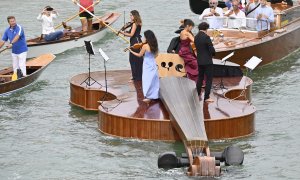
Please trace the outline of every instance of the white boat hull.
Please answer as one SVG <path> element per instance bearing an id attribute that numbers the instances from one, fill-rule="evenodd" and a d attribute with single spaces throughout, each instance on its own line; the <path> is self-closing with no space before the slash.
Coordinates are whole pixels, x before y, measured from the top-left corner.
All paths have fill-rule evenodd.
<path id="1" fill-rule="evenodd" d="M 106 29 L 104 29 L 88 36 L 83 37 L 75 39 L 65 41 L 61 42 L 45 44 L 33 45 L 28 45 L 28 49 L 27 58 L 31 58 L 39 56 L 43 54 L 50 53 L 54 54 L 58 54 L 63 52 L 69 49 L 75 48 L 76 47 L 80 47 L 84 46 L 84 41 L 89 41 L 96 42 L 98 41 L 105 36 L 106 32 L 107 32 Z"/>

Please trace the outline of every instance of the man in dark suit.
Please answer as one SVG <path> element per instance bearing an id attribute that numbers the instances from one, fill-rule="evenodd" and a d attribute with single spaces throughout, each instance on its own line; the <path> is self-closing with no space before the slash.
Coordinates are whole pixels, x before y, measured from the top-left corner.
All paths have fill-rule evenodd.
<path id="1" fill-rule="evenodd" d="M 206 34 L 209 27 L 209 23 L 203 22 L 198 25 L 198 27 L 199 31 L 194 40 L 195 46 L 197 50 L 197 55 L 198 69 L 199 73 L 198 74 L 197 91 L 199 96 L 201 95 L 201 90 L 204 78 L 204 74 L 206 77 L 206 82 L 204 100 L 206 102 L 213 102 L 213 99 L 210 98 L 210 93 L 212 85 L 213 73 L 213 63 L 212 58 L 215 54 L 215 50 L 213 46 L 212 42 L 209 36 Z"/>

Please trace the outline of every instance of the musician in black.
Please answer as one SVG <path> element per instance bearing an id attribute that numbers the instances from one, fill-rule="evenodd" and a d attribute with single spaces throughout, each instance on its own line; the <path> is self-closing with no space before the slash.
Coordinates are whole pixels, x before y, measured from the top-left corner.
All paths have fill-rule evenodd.
<path id="1" fill-rule="evenodd" d="M 205 75 L 206 77 L 206 82 L 204 100 L 206 102 L 213 102 L 214 100 L 210 98 L 210 93 L 212 85 L 213 73 L 213 63 L 212 58 L 215 54 L 215 50 L 213 46 L 212 42 L 209 36 L 206 34 L 209 27 L 209 24 L 205 22 L 201 22 L 198 27 L 199 31 L 197 35 L 195 36 L 194 41 L 197 51 L 197 56 L 198 68 L 199 74 L 198 72 L 197 91 L 200 98 L 201 94 L 201 90 L 204 78 Z"/>
<path id="2" fill-rule="evenodd" d="M 137 43 L 141 43 L 142 42 L 140 33 L 141 31 L 142 25 L 142 21 L 138 11 L 137 10 L 133 10 L 130 12 L 131 26 L 131 27 L 129 31 L 128 32 L 122 31 L 120 31 L 120 33 L 128 37 L 130 37 L 130 46 L 132 46 Z M 130 53 L 129 56 L 129 60 L 131 68 L 132 73 L 132 77 L 130 81 L 129 82 L 137 81 L 141 81 L 142 79 L 143 59 L 143 57 L 138 57 Z M 141 52 L 140 51 L 140 49 L 134 50 L 136 49 L 132 50 L 137 53 Z"/>

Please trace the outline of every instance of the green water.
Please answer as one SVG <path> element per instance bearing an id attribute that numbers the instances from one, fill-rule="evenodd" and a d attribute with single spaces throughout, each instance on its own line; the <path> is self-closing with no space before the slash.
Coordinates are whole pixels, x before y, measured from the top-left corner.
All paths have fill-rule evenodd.
<path id="1" fill-rule="evenodd" d="M 47 68 L 35 84 L 25 89 L 6 97 L 0 97 L 0 179 L 187 179 L 183 169 L 176 169 L 167 172 L 157 169 L 157 158 L 160 153 L 167 151 L 183 151 L 182 144 L 134 140 L 118 139 L 102 135 L 97 129 L 97 114 L 83 111 L 69 105 L 69 81 L 72 76 L 87 71 L 88 63 L 84 48 L 75 48 L 58 55 L 54 62 Z M 253 102 L 258 110 L 256 114 L 256 131 L 254 135 L 247 138 L 210 143 L 212 150 L 220 150 L 231 144 L 238 144 L 245 153 L 244 166 L 224 168 L 220 179 L 298 179 L 300 175 L 299 164 L 300 133 L 299 128 L 300 122 L 299 115 L 300 98 L 299 94 L 300 82 L 299 70 L 300 66 L 300 52 L 296 52 L 283 60 L 255 70 L 251 76 L 254 80 L 253 95 Z M 126 10 L 126 21 L 129 21 L 129 10 L 136 9 L 140 11 L 143 21 L 143 30 L 151 29 L 155 32 L 159 41 L 160 52 L 165 52 L 171 37 L 175 36 L 174 31 L 178 29 L 180 19 L 190 18 L 197 22 L 198 17 L 190 11 L 188 1 L 176 0 L 171 1 L 163 0 L 103 0 L 96 10 L 97 14 L 101 15 L 109 11 L 119 12 L 123 15 Z M 41 29 L 40 24 L 36 20 L 36 16 L 44 6 L 51 5 L 60 12 L 60 21 L 77 12 L 77 8 L 71 1 L 53 0 L 46 1 L 30 0 L 11 0 L 9 1 L 0 1 L 0 29 L 1 35 L 7 26 L 6 15 L 16 15 L 18 23 L 22 25 L 28 38 L 39 36 Z M 109 70 L 129 68 L 127 54 L 122 51 L 127 45 L 120 39 L 108 31 L 105 38 L 94 44 L 97 48 L 101 47 L 111 59 L 107 64 Z M 0 69 L 11 65 L 10 53 L 6 53 L 0 56 Z M 97 56 L 92 58 L 92 71 L 103 69 L 101 57 Z M 123 16 L 112 26 L 118 29 L 123 25 Z M 80 24 L 78 19 L 68 23 L 74 27 Z"/>

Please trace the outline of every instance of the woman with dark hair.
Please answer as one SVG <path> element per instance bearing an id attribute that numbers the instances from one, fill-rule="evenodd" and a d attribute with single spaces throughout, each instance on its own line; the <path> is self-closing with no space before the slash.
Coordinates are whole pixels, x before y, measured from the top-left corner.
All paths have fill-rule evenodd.
<path id="1" fill-rule="evenodd" d="M 141 43 L 142 42 L 140 32 L 141 32 L 142 22 L 141 18 L 138 11 L 136 10 L 132 10 L 130 14 L 131 24 L 132 22 L 131 28 L 128 32 L 122 31 L 120 33 L 128 37 L 130 37 L 130 46 L 132 46 L 137 43 Z M 134 81 L 138 81 L 142 80 L 143 59 L 144 58 L 134 56 L 131 52 L 129 55 L 129 60 L 131 68 L 132 73 L 132 77 L 130 81 L 130 82 Z M 138 53 L 141 51 L 138 49 L 136 50 L 133 51 L 137 53 Z"/>
<path id="2" fill-rule="evenodd" d="M 191 31 L 193 29 L 194 25 L 193 21 L 189 19 L 185 19 L 184 22 L 184 29 L 181 31 L 180 36 L 180 45 L 179 56 L 182 57 L 185 63 L 185 67 L 187 75 L 188 78 L 196 82 L 197 82 L 198 74 L 198 69 L 197 60 L 195 55 L 193 51 L 190 47 L 192 47 L 190 45 L 193 41 L 194 43 L 194 37 Z"/>
<path id="3" fill-rule="evenodd" d="M 144 32 L 144 35 L 145 39 L 143 43 L 145 43 L 139 53 L 137 53 L 130 49 L 129 50 L 132 54 L 138 57 L 140 57 L 144 56 L 143 68 L 142 83 L 144 98 L 146 99 L 142 100 L 147 103 L 148 103 L 153 99 L 158 99 L 159 97 L 159 80 L 155 58 L 158 54 L 158 45 L 156 37 L 152 31 L 148 30 Z"/>

